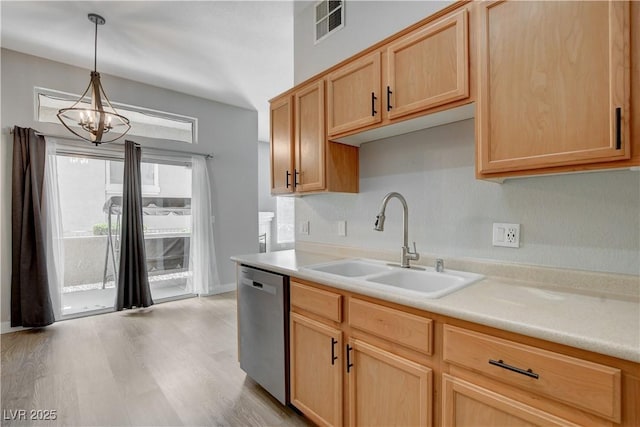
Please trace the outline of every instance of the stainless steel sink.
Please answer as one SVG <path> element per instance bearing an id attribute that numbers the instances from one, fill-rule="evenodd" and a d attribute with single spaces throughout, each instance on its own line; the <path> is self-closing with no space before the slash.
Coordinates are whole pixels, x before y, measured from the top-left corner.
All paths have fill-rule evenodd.
<path id="1" fill-rule="evenodd" d="M 400 293 L 412 296 L 436 299 L 463 288 L 484 278 L 482 275 L 473 273 L 451 270 L 445 270 L 437 273 L 434 268 L 424 267 L 403 268 L 380 261 L 363 259 L 348 259 L 310 266 L 303 268 L 325 276 L 339 277 L 344 280 L 364 286 L 395 293 Z"/>

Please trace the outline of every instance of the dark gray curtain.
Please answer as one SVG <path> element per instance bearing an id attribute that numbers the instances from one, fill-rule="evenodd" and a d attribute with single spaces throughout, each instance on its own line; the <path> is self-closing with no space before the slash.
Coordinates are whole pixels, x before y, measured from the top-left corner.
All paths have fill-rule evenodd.
<path id="1" fill-rule="evenodd" d="M 153 306 L 147 273 L 145 249 L 143 230 L 143 219 L 140 165 L 141 157 L 141 148 L 131 141 L 125 141 L 125 148 L 122 211 L 120 257 L 115 308 L 119 311 L 126 308 Z"/>
<path id="2" fill-rule="evenodd" d="M 36 135 L 34 130 L 15 126 L 14 131 L 12 176 L 12 260 L 11 295 L 11 326 L 40 327 L 52 324 L 55 320 L 53 308 L 50 296 L 47 272 L 44 220 L 41 209 L 43 197 L 43 190 L 46 149 L 44 137 Z"/>

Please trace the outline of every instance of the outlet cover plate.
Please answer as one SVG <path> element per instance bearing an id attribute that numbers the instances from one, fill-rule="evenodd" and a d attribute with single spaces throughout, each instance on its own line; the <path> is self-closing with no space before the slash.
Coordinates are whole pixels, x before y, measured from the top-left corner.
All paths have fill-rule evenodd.
<path id="1" fill-rule="evenodd" d="M 493 246 L 516 248 L 520 248 L 520 224 L 504 223 L 493 223 L 493 235 L 492 242 Z"/>

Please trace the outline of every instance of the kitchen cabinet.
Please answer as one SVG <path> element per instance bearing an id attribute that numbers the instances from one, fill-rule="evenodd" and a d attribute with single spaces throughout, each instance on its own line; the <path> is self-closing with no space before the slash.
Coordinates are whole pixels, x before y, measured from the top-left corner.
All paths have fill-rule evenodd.
<path id="1" fill-rule="evenodd" d="M 306 281 L 291 278 L 291 387 L 293 405 L 319 425 L 440 425 L 444 426 L 485 425 L 544 426 L 548 425 L 635 426 L 640 424 L 640 410 L 637 406 L 637 396 L 640 391 L 640 368 L 638 364 L 449 317 L 419 310 Z"/>
<path id="2" fill-rule="evenodd" d="M 324 99 L 324 81 L 320 80 L 298 90 L 294 95 L 295 103 L 295 171 L 294 184 L 299 192 L 322 190 L 325 186 L 325 179 L 324 168 L 325 160 Z"/>
<path id="3" fill-rule="evenodd" d="M 460 100 L 469 98 L 469 57 L 468 12 L 466 8 L 462 8 L 433 22 L 426 23 L 409 32 L 398 37 L 370 53 L 347 62 L 328 74 L 326 78 L 328 89 L 328 134 L 330 138 L 340 138 L 355 131 L 385 126 L 411 115 L 424 115 L 434 108 Z"/>
<path id="4" fill-rule="evenodd" d="M 347 349 L 350 365 L 348 374 L 350 426 L 431 426 L 432 414 L 432 369 L 377 347 L 359 339 L 350 339 Z"/>
<path id="5" fill-rule="evenodd" d="M 576 426 L 580 425 L 566 420 L 539 409 L 529 406 L 510 398 L 508 392 L 503 393 L 489 390 L 467 381 L 444 374 L 443 379 L 443 425 L 451 427 L 476 425 L 486 427 L 522 426 Z"/>
<path id="6" fill-rule="evenodd" d="M 270 134 L 271 140 L 270 149 L 271 191 L 272 194 L 281 194 L 292 193 L 294 189 L 293 181 L 294 165 L 293 159 L 294 151 L 293 128 L 293 104 L 291 95 L 286 95 L 274 101 L 270 105 Z"/>
<path id="7" fill-rule="evenodd" d="M 499 380 L 563 402 L 615 421 L 620 421 L 620 401 L 615 397 L 620 396 L 621 373 L 618 369 L 568 356 L 461 328 L 445 325 L 444 330 L 443 360 Z"/>
<path id="8" fill-rule="evenodd" d="M 407 425 L 432 426 L 433 374 L 432 369 L 405 356 L 397 349 L 401 345 L 426 354 L 431 351 L 431 320 L 354 298 L 347 303 L 347 316 L 342 316 L 344 295 L 319 288 L 310 283 L 291 280 L 291 403 L 319 425 L 341 425 L 343 419 L 353 426 L 368 425 L 403 426 Z M 343 384 L 348 390 L 347 394 L 342 393 Z M 428 344 L 422 349 L 420 343 Z M 342 321 L 349 316 L 350 321 Z"/>
<path id="9" fill-rule="evenodd" d="M 290 287 L 291 312 L 290 323 L 290 391 L 292 404 L 317 424 L 323 426 L 341 426 L 343 422 L 343 379 L 345 364 L 342 351 L 343 347 L 342 331 L 338 327 L 342 317 L 342 296 L 336 293 L 324 291 L 292 280 Z M 305 314 L 299 314 L 300 309 Z"/>
<path id="10" fill-rule="evenodd" d="M 426 25 L 391 43 L 386 49 L 388 73 L 385 97 L 386 113 L 391 120 L 419 111 L 425 110 L 454 101 L 469 97 L 469 70 L 467 9 L 461 9 L 440 20 Z"/>
<path id="11" fill-rule="evenodd" d="M 482 178 L 553 172 L 560 166 L 571 166 L 563 171 L 578 170 L 597 163 L 623 161 L 631 157 L 630 111 L 630 3 L 623 1 L 601 2 L 536 2 L 497 1 L 480 3 L 478 13 L 478 84 L 476 130 L 477 158 L 477 175 Z"/>
<path id="12" fill-rule="evenodd" d="M 325 93 L 324 80 L 320 79 L 281 96 L 271 101 L 271 194 L 300 194 L 331 191 L 340 192 L 358 192 L 358 148 L 328 141 L 326 137 L 325 124 Z"/>
<path id="13" fill-rule="evenodd" d="M 343 347 L 341 330 L 337 329 L 292 312 L 290 331 L 290 384 L 291 402 L 309 418 L 319 425 L 324 426 L 342 426 L 342 412 L 343 368 L 341 351 Z"/>
<path id="14" fill-rule="evenodd" d="M 328 135 L 332 136 L 380 122 L 382 117 L 381 104 L 381 56 L 380 52 L 375 52 L 362 58 L 358 59 L 335 71 L 327 76 L 327 115 Z"/>

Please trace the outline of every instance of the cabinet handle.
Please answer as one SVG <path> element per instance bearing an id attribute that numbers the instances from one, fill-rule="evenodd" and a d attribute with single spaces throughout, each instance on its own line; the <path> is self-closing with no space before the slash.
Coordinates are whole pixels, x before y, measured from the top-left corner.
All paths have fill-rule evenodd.
<path id="1" fill-rule="evenodd" d="M 290 185 L 289 178 L 291 175 L 291 174 L 287 169 L 286 174 L 286 188 L 289 188 L 291 184 Z"/>
<path id="2" fill-rule="evenodd" d="M 375 109 L 375 102 L 377 99 L 374 92 L 372 92 L 371 95 L 371 115 L 374 116 L 378 113 L 377 112 Z"/>
<path id="3" fill-rule="evenodd" d="M 351 358 L 350 353 L 353 349 L 354 348 L 347 344 L 346 346 L 347 358 L 346 356 L 347 366 L 347 373 L 351 372 L 350 371 L 350 368 L 354 366 L 353 365 L 351 362 Z"/>
<path id="4" fill-rule="evenodd" d="M 331 357 L 332 359 L 331 364 L 334 365 L 336 360 L 339 358 L 335 355 L 335 345 L 339 341 L 335 340 L 332 336 L 331 341 Z"/>
<path id="5" fill-rule="evenodd" d="M 622 148 L 622 144 L 621 125 L 621 119 L 622 119 L 621 115 L 622 111 L 621 112 L 621 107 L 617 107 L 616 110 L 616 149 L 618 150 Z"/>
<path id="6" fill-rule="evenodd" d="M 299 184 L 298 177 L 300 174 L 300 172 L 295 169 L 294 170 L 294 188 L 298 186 Z"/>
<path id="7" fill-rule="evenodd" d="M 495 360 L 489 359 L 489 364 L 521 374 L 535 379 L 539 379 L 539 375 L 533 372 L 532 369 L 527 369 L 527 370 L 520 368 L 504 363 L 501 359 L 497 361 Z"/>
<path id="8" fill-rule="evenodd" d="M 389 86 L 387 86 L 387 111 L 389 111 L 394 107 L 392 107 L 390 99 L 391 95 L 393 92 L 391 91 Z"/>

